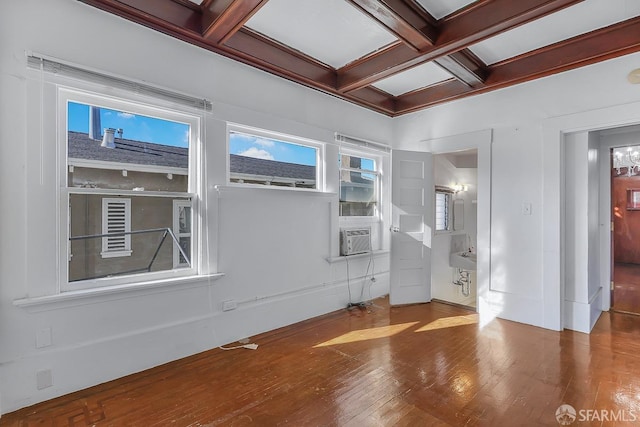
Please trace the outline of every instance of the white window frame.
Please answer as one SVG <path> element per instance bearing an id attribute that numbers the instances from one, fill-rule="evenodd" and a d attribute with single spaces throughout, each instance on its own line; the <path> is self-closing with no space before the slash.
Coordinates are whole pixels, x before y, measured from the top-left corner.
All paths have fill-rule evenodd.
<path id="1" fill-rule="evenodd" d="M 342 176 L 342 171 L 352 171 L 372 174 L 376 176 L 375 189 L 376 201 L 375 210 L 375 214 L 370 216 L 344 216 L 340 215 L 340 207 L 338 213 L 341 222 L 347 223 L 350 222 L 377 222 L 381 220 L 382 186 L 382 156 L 378 154 L 373 154 L 372 150 L 363 150 L 341 147 L 338 154 L 340 160 L 343 154 L 355 157 L 370 159 L 374 161 L 375 171 L 346 167 L 341 164 L 339 168 L 338 191 L 341 192 Z"/>
<path id="2" fill-rule="evenodd" d="M 128 233 L 131 232 L 131 198 L 114 198 L 104 197 L 102 200 L 102 234 L 110 234 L 115 227 L 120 232 Z M 116 237 L 107 236 L 102 238 L 102 245 L 101 258 L 109 258 L 131 256 L 132 252 L 131 247 L 131 235 L 127 234 L 123 236 L 114 236 Z M 122 205 L 123 211 L 123 215 L 122 224 L 112 224 L 110 221 L 111 217 L 109 213 L 110 207 L 115 204 Z M 119 241 L 122 242 L 122 248 L 115 250 L 110 248 Z"/>
<path id="3" fill-rule="evenodd" d="M 317 141 L 305 138 L 257 128 L 231 123 L 227 124 L 226 155 L 226 182 L 231 186 L 236 186 L 271 189 L 278 189 L 294 191 L 302 191 L 325 192 L 324 168 L 325 144 Z M 304 146 L 312 148 L 316 150 L 316 188 L 308 188 L 281 186 L 275 186 L 260 184 L 231 182 L 230 157 L 230 135 L 233 132 L 271 139 L 290 144 Z"/>
<path id="4" fill-rule="evenodd" d="M 140 96 L 121 90 L 83 82 L 79 82 L 77 87 L 59 85 L 57 89 L 58 150 L 59 214 L 59 237 L 60 253 L 65 255 L 60 257 L 59 280 L 60 292 L 124 285 L 144 284 L 152 281 L 199 275 L 200 265 L 199 260 L 192 251 L 191 267 L 110 277 L 68 282 L 70 241 L 69 202 L 71 194 L 93 194 L 105 197 L 149 197 L 190 198 L 193 218 L 200 218 L 202 215 L 194 215 L 201 204 L 203 185 L 201 167 L 201 131 L 204 119 L 204 113 L 165 100 L 152 98 L 147 96 Z M 83 188 L 72 188 L 67 186 L 68 157 L 67 144 L 67 102 L 74 102 L 90 105 L 188 124 L 190 128 L 189 165 L 189 187 L 186 192 L 147 191 Z M 192 248 L 198 247 L 201 224 L 192 220 Z"/>
<path id="5" fill-rule="evenodd" d="M 187 237 L 192 238 L 192 232 L 180 232 L 180 208 L 192 208 L 192 204 L 184 200 L 173 200 L 173 231 L 179 243 L 181 237 Z M 181 254 L 177 246 L 173 245 L 173 267 L 176 268 L 189 266 L 185 263 L 181 263 L 180 258 Z M 191 239 L 189 257 L 192 258 L 193 250 L 193 239 Z M 194 221 L 193 214 L 193 210 L 191 210 L 191 225 Z"/>

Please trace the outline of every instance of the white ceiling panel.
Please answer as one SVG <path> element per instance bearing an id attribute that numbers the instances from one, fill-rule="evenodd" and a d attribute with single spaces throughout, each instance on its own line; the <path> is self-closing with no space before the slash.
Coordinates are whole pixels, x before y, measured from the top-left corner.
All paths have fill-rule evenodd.
<path id="1" fill-rule="evenodd" d="M 418 3 L 430 14 L 437 19 L 440 19 L 474 2 L 474 0 L 417 0 Z"/>
<path id="2" fill-rule="evenodd" d="M 339 68 L 397 40 L 397 39 L 379 25 L 343 0 L 270 0 L 244 25 L 264 35 L 321 61 L 335 68 Z"/>
<path id="3" fill-rule="evenodd" d="M 469 47 L 472 52 L 489 65 L 562 40 L 585 33 L 640 15 L 640 0 L 587 0 L 576 5 L 501 34 Z"/>
<path id="4" fill-rule="evenodd" d="M 386 92 L 396 96 L 440 82 L 447 80 L 453 77 L 452 75 L 436 64 L 428 62 L 405 71 L 386 78 L 375 83 L 376 87 Z"/>

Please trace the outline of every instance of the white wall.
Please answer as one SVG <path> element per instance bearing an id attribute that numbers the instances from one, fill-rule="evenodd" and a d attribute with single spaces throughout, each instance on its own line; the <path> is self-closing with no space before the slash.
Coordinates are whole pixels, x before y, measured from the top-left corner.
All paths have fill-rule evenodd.
<path id="1" fill-rule="evenodd" d="M 451 240 L 452 234 L 464 234 L 469 235 L 473 246 L 477 247 L 477 199 L 477 168 L 472 167 L 457 168 L 449 159 L 449 154 L 434 155 L 434 185 L 452 187 L 455 183 L 468 185 L 468 190 L 454 195 L 453 199 L 461 199 L 464 203 L 464 229 L 449 232 L 435 233 L 432 240 L 431 261 L 432 268 L 431 272 L 432 276 L 431 289 L 433 298 L 465 305 L 476 305 L 476 274 L 472 273 L 472 280 L 471 295 L 463 296 L 461 287 L 452 284 L 454 270 L 449 263 Z"/>
<path id="2" fill-rule="evenodd" d="M 599 179 L 600 171 L 598 158 L 599 138 L 594 132 L 580 132 L 567 135 L 565 139 L 565 156 L 564 171 L 565 181 L 564 228 L 565 232 L 564 241 L 565 306 L 564 327 L 588 333 L 596 322 L 602 309 L 602 289 L 600 281 L 599 202 Z"/>
<path id="3" fill-rule="evenodd" d="M 479 168 L 479 182 L 490 178 L 491 193 L 478 196 L 479 205 L 485 201 L 490 203 L 491 251 L 491 276 L 486 295 L 487 309 L 504 318 L 554 329 L 561 329 L 564 325 L 561 295 L 564 300 L 563 280 L 561 271 L 562 225 L 561 203 L 564 193 L 562 176 L 564 133 L 625 125 L 640 122 L 640 87 L 629 85 L 626 75 L 640 63 L 640 54 L 634 54 L 517 86 L 446 104 L 394 119 L 394 142 L 398 148 L 430 151 L 429 139 L 452 138 L 487 129 L 493 129 L 491 149 L 491 170 Z M 531 203 L 531 215 L 523 215 L 522 203 Z"/>
<path id="4" fill-rule="evenodd" d="M 345 261 L 327 262 L 326 258 L 337 255 L 337 200 L 335 194 L 329 195 L 289 191 L 222 188 L 219 195 L 214 185 L 225 185 L 226 121 L 312 139 L 327 144 L 327 191 L 338 191 L 337 146 L 332 145 L 334 131 L 385 143 L 391 143 L 391 119 L 221 57 L 72 0 L 26 1 L 1 3 L 0 16 L 0 196 L 3 217 L 0 244 L 0 414 L 274 328 L 344 307 L 348 300 Z M 72 300 L 28 308 L 14 306 L 14 300 L 57 293 L 56 180 L 55 135 L 40 135 L 38 81 L 28 80 L 25 51 L 32 51 L 84 66 L 212 100 L 215 108 L 206 123 L 208 218 L 219 221 L 203 251 L 218 256 L 210 262 L 227 275 L 221 279 Z M 375 257 L 375 284 L 366 283 L 365 298 L 388 293 L 388 255 Z M 368 259 L 362 258 L 350 262 L 352 293 L 359 296 Z M 36 371 L 52 370 L 53 387 L 36 390 Z M 36 336 L 51 331 L 52 344 L 36 349 Z M 238 309 L 222 313 L 222 302 L 231 298 L 238 302 Z M 50 83 L 43 84 L 44 92 L 55 89 Z"/>

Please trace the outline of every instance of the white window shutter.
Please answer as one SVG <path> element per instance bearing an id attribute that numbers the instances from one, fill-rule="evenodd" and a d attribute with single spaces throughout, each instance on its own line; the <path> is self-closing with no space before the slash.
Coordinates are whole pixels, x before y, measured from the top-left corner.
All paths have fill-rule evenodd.
<path id="1" fill-rule="evenodd" d="M 131 199 L 125 198 L 102 198 L 102 234 L 115 234 L 115 236 L 102 237 L 102 250 L 101 254 L 103 258 L 127 256 L 131 255 L 131 234 L 119 235 L 116 233 L 126 233 L 131 231 Z"/>

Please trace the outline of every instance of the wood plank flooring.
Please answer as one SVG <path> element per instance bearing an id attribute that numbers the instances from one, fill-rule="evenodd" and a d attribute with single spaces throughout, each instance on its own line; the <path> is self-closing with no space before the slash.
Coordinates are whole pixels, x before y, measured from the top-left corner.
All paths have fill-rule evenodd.
<path id="1" fill-rule="evenodd" d="M 615 283 L 613 299 L 613 305 L 612 309 L 623 312 L 640 314 L 640 265 L 636 264 L 615 263 L 614 270 L 614 283 Z"/>
<path id="2" fill-rule="evenodd" d="M 0 418 L 0 426 L 170 426 L 278 426 L 557 426 L 555 412 L 561 404 L 570 404 L 577 410 L 596 410 L 627 417 L 636 416 L 640 424 L 640 316 L 604 312 L 591 335 L 569 331 L 555 332 L 498 319 L 481 327 L 474 312 L 440 303 L 390 308 L 386 299 L 378 299 L 370 309 L 343 310 L 254 337 L 259 349 L 225 351 L 215 349 L 11 413 Z M 601 416 L 588 422 L 575 421 L 574 425 L 635 425 L 631 423 L 604 421 Z"/>

